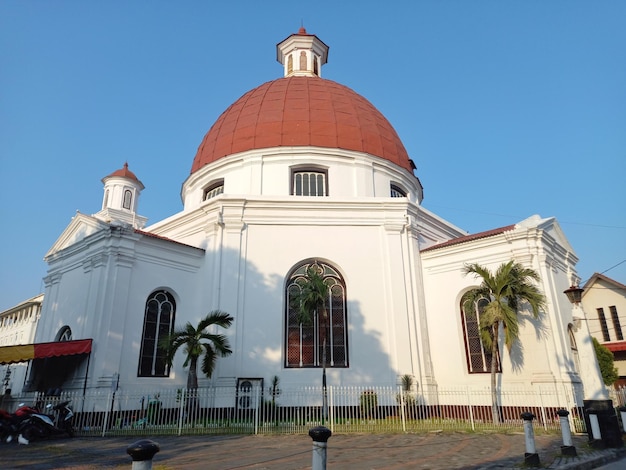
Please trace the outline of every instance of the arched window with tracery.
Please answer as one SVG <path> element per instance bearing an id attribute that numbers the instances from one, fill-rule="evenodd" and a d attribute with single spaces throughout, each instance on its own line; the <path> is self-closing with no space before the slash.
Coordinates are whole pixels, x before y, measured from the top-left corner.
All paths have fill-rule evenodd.
<path id="1" fill-rule="evenodd" d="M 58 331 L 56 336 L 55 341 L 60 342 L 71 341 L 72 339 L 72 332 L 70 327 L 66 325 L 65 325 Z"/>
<path id="2" fill-rule="evenodd" d="M 470 373 L 490 373 L 491 369 L 492 357 L 491 350 L 486 348 L 483 343 L 482 335 L 491 334 L 490 331 L 481 330 L 480 323 L 481 313 L 489 302 L 488 300 L 483 298 L 474 304 L 473 308 L 468 308 L 469 306 L 462 303 L 460 307 L 463 327 L 464 339 L 468 371 Z M 499 358 L 496 356 L 496 371 L 501 371 Z"/>
<path id="3" fill-rule="evenodd" d="M 326 367 L 339 368 L 349 366 L 348 356 L 346 293 L 345 283 L 337 269 L 330 265 L 319 261 L 308 260 L 294 268 L 287 278 L 285 294 L 286 316 L 285 349 L 285 366 L 290 368 L 313 367 L 323 367 L 325 361 Z M 310 324 L 306 325 L 300 322 L 299 310 L 297 300 L 303 286 L 307 281 L 307 274 L 310 268 L 315 269 L 328 287 L 328 297 L 321 312 L 313 312 Z M 326 347 L 324 352 L 324 343 Z"/>
<path id="4" fill-rule="evenodd" d="M 148 298 L 146 302 L 143 330 L 140 353 L 138 372 L 138 377 L 164 377 L 169 376 L 169 368 L 166 362 L 166 350 L 159 342 L 173 331 L 176 306 L 174 298 L 170 293 L 165 290 L 160 290 L 152 293 Z"/>

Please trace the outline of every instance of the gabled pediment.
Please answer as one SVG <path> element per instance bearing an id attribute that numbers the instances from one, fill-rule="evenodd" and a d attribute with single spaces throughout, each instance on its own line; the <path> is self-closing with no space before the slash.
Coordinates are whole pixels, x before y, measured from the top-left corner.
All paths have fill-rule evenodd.
<path id="1" fill-rule="evenodd" d="M 81 241 L 87 237 L 101 230 L 108 228 L 110 225 L 94 217 L 77 212 L 70 223 L 45 255 L 44 259 L 60 251 Z"/>
<path id="2" fill-rule="evenodd" d="M 555 217 L 542 218 L 538 215 L 534 215 L 516 224 L 516 227 L 531 228 L 536 228 L 543 231 L 548 234 L 562 247 L 569 252 L 574 253 L 575 252 L 564 233 Z"/>

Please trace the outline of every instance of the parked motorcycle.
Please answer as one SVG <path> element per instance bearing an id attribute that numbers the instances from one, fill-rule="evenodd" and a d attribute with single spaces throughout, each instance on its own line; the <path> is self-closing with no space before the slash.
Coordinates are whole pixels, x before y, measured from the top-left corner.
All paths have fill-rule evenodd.
<path id="1" fill-rule="evenodd" d="M 25 405 L 24 403 L 20 403 L 14 413 L 9 413 L 4 410 L 0 410 L 0 438 L 2 441 L 11 442 L 18 433 L 21 423 L 29 418 L 32 414 L 41 413 L 37 405 L 33 407 Z"/>
<path id="2" fill-rule="evenodd" d="M 57 435 L 66 435 L 70 437 L 74 437 L 74 430 L 72 420 L 74 414 L 69 405 L 70 401 L 65 401 L 53 406 L 49 404 L 47 408 L 51 409 L 54 414 L 33 413 L 25 420 L 20 423 L 18 431 L 19 432 L 18 441 L 21 444 L 28 444 L 32 439 L 51 437 Z"/>

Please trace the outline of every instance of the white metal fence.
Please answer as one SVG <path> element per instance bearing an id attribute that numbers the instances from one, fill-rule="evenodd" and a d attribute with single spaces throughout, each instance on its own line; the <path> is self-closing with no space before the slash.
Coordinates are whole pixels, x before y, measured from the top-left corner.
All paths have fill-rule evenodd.
<path id="1" fill-rule="evenodd" d="M 432 390 L 424 393 L 408 392 L 391 387 L 336 387 L 328 386 L 325 401 L 322 387 L 314 387 L 284 390 L 273 396 L 269 390 L 256 387 L 239 392 L 233 387 L 215 387 L 193 390 L 181 389 L 175 390 L 125 391 L 96 390 L 65 392 L 55 397 L 32 393 L 3 399 L 2 408 L 13 412 L 20 402 L 42 406 L 70 399 L 75 414 L 74 424 L 78 436 L 217 434 L 288 434 L 307 433 L 312 426 L 323 425 L 338 433 L 367 432 L 415 432 L 433 430 L 480 430 L 523 431 L 522 413 L 528 411 L 535 415 L 534 428 L 557 432 L 560 428 L 557 410 L 569 410 L 572 432 L 586 432 L 581 403 L 573 391 L 537 387 L 515 390 L 499 391 L 497 415 L 494 421 L 490 388 L 464 388 Z"/>
<path id="2" fill-rule="evenodd" d="M 615 407 L 626 407 L 626 386 L 621 386 L 619 387 L 609 388 L 610 397 L 612 400 Z"/>

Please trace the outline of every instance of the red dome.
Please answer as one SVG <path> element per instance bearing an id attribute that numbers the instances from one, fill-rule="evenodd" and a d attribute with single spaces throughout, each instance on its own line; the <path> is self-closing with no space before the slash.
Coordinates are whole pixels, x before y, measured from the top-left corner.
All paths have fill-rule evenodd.
<path id="1" fill-rule="evenodd" d="M 315 146 L 364 152 L 390 161 L 412 173 L 414 166 L 395 130 L 382 114 L 367 100 L 349 88 L 332 81 L 315 77 L 287 77 L 268 82 L 246 93 L 223 113 L 204 137 L 193 162 L 191 173 L 225 156 L 248 150 L 284 146 Z"/>

